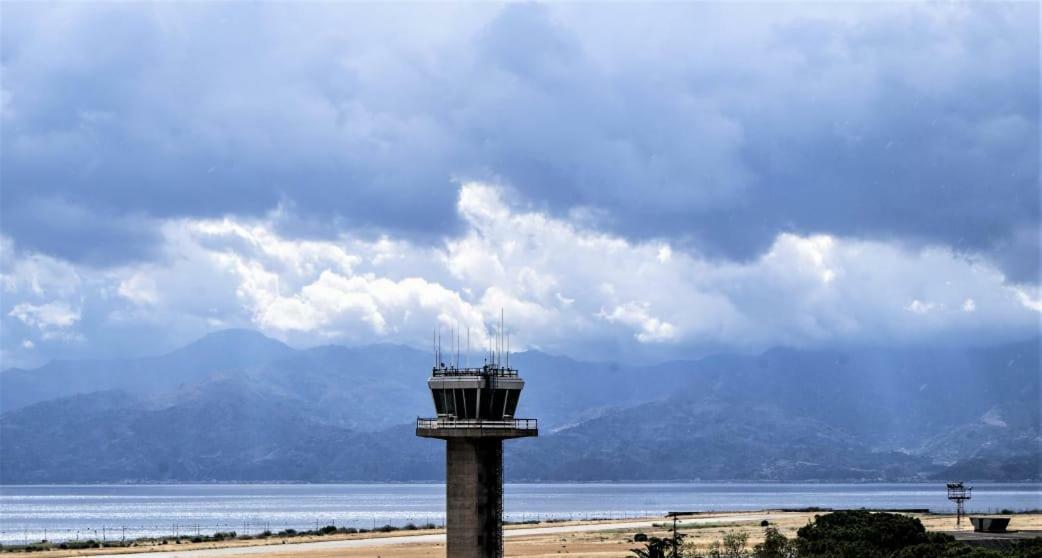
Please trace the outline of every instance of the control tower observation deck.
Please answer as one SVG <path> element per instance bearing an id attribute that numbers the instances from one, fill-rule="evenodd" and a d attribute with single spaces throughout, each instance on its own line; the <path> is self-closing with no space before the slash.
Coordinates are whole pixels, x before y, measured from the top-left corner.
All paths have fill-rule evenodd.
<path id="1" fill-rule="evenodd" d="M 524 383 L 517 371 L 493 360 L 479 368 L 448 366 L 440 362 L 433 368 L 428 384 L 432 394 L 437 418 L 417 418 L 416 436 L 446 440 L 446 507 L 447 555 L 451 558 L 497 558 L 503 555 L 502 528 L 503 498 L 503 465 L 502 444 L 505 439 L 538 436 L 538 427 L 536 419 L 516 419 L 514 415 Z"/>

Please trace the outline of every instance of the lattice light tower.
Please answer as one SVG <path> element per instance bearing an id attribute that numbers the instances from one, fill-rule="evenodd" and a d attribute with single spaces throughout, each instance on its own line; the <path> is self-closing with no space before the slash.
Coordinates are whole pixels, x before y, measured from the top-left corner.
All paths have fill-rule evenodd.
<path id="1" fill-rule="evenodd" d="M 957 529 L 961 523 L 961 518 L 965 513 L 965 502 L 971 499 L 972 495 L 972 487 L 965 487 L 962 481 L 952 482 L 947 483 L 947 489 L 948 499 L 956 503 Z"/>
<path id="2" fill-rule="evenodd" d="M 455 351 L 448 364 L 435 336 L 435 364 L 428 382 L 437 414 L 437 418 L 417 418 L 416 436 L 446 440 L 446 508 L 447 554 L 450 558 L 500 558 L 503 554 L 502 529 L 503 497 L 503 440 L 539 435 L 536 419 L 515 419 L 514 415 L 524 383 L 516 369 L 510 368 L 508 346 L 502 334 L 498 334 L 482 366 L 478 368 L 460 366 L 460 342 L 454 342 Z"/>

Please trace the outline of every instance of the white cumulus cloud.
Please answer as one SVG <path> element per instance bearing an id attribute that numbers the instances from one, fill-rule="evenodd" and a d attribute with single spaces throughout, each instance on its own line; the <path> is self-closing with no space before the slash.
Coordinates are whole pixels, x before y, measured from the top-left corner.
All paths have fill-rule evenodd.
<path id="1" fill-rule="evenodd" d="M 16 318 L 26 324 L 44 331 L 69 328 L 81 319 L 80 309 L 74 309 L 64 302 L 54 302 L 37 305 L 28 303 L 19 303 L 7 314 Z"/>
<path id="2" fill-rule="evenodd" d="M 927 339 L 954 339 L 987 336 L 1008 340 L 1034 334 L 1039 314 L 1029 286 L 1010 284 L 996 268 L 959 256 L 943 248 L 908 249 L 896 244 L 824 235 L 780 234 L 759 258 L 743 262 L 705 257 L 692 249 L 681 250 L 661 240 L 633 241 L 572 220 L 515 205 L 502 186 L 467 182 L 460 187 L 457 211 L 465 226 L 461 232 L 430 245 L 385 235 L 371 240 L 349 235 L 323 240 L 289 238 L 279 233 L 278 214 L 262 219 L 175 219 L 164 223 L 162 258 L 103 272 L 30 253 L 5 255 L 3 281 L 8 301 L 6 315 L 42 335 L 82 328 L 87 335 L 107 327 L 174 327 L 188 338 L 218 327 L 252 327 L 299 344 L 392 341 L 426 347 L 433 328 L 470 330 L 474 348 L 485 345 L 489 328 L 505 312 L 514 349 L 534 347 L 583 357 L 610 346 L 618 353 L 669 356 L 707 348 L 760 349 L 775 345 L 815 346 L 830 343 L 909 343 Z M 23 333 L 7 350 L 19 349 Z"/>

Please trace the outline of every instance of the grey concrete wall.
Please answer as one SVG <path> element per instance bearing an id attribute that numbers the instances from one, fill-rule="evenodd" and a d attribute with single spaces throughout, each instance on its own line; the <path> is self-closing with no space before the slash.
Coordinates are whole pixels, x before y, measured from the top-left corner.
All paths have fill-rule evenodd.
<path id="1" fill-rule="evenodd" d="M 498 558 L 502 556 L 502 440 L 486 438 L 448 438 L 447 443 L 447 494 L 447 558 Z"/>

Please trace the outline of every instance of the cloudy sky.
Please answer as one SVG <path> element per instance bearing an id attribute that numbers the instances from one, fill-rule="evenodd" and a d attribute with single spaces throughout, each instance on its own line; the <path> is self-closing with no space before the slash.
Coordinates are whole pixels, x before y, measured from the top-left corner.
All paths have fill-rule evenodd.
<path id="1" fill-rule="evenodd" d="M 470 327 L 476 343 L 503 309 L 514 345 L 585 357 L 660 359 L 724 350 L 753 351 L 779 345 L 806 347 L 1000 342 L 1038 335 L 1040 322 L 1039 9 L 1035 3 L 763 4 L 258 4 L 4 3 L 0 57 L 0 281 L 3 366 L 30 366 L 61 357 L 146 354 L 166 350 L 216 329 L 251 327 L 294 344 L 397 342 L 426 347 L 433 327 Z"/>

